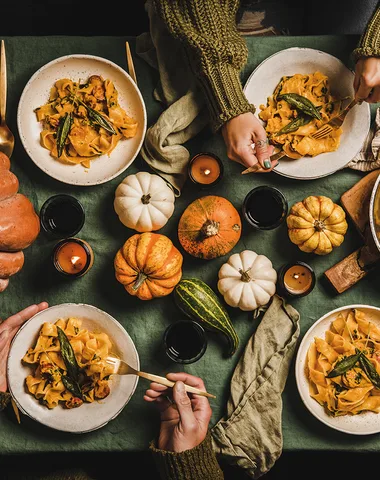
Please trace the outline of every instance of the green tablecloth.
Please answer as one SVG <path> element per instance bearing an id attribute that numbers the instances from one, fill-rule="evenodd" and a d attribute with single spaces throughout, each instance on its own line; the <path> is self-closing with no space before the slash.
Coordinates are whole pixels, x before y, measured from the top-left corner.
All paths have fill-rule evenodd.
<path id="1" fill-rule="evenodd" d="M 163 375 L 183 368 L 165 358 L 162 349 L 162 334 L 167 325 L 181 316 L 171 297 L 144 302 L 128 295 L 114 277 L 113 260 L 116 251 L 133 232 L 122 225 L 113 209 L 114 190 L 126 175 L 137 172 L 143 166 L 140 157 L 122 175 L 107 183 L 94 187 L 76 187 L 63 184 L 49 177 L 35 166 L 24 150 L 18 136 L 16 118 L 19 98 L 27 81 L 39 67 L 60 56 L 81 53 L 105 57 L 126 69 L 125 41 L 130 40 L 133 53 L 135 39 L 126 37 L 83 37 L 56 36 L 50 37 L 5 37 L 8 66 L 8 122 L 16 137 L 15 151 L 12 157 L 12 169 L 20 181 L 20 191 L 29 197 L 38 211 L 49 196 L 58 193 L 72 193 L 82 202 L 86 210 L 86 222 L 79 235 L 94 247 L 95 261 L 92 271 L 76 281 L 66 281 L 52 273 L 48 267 L 50 254 L 54 243 L 41 233 L 36 242 L 26 250 L 26 265 L 11 281 L 9 288 L 0 295 L 0 316 L 4 318 L 32 303 L 46 300 L 51 305 L 67 302 L 92 304 L 110 313 L 124 326 L 134 341 L 138 351 L 142 370 Z M 158 429 L 158 414 L 153 406 L 144 402 L 142 397 L 149 383 L 141 378 L 133 397 L 119 416 L 99 430 L 79 436 L 53 431 L 23 416 L 21 425 L 17 425 L 11 409 L 0 415 L 0 450 L 3 454 L 63 451 L 77 452 L 90 451 L 144 451 Z M 244 224 L 241 240 L 231 253 L 251 249 L 268 256 L 276 269 L 289 260 L 305 260 L 313 266 L 317 275 L 317 284 L 311 295 L 291 302 L 301 315 L 301 337 L 318 318 L 334 308 L 355 303 L 379 305 L 378 287 L 380 279 L 379 271 L 369 275 L 350 290 L 337 296 L 323 281 L 323 272 L 360 246 L 360 238 L 351 224 L 342 246 L 323 258 L 304 253 L 289 241 L 285 224 L 273 231 L 259 232 Z M 244 197 L 253 186 L 266 183 L 280 188 L 286 196 L 290 205 L 311 194 L 326 195 L 338 202 L 341 194 L 364 175 L 347 169 L 326 178 L 310 181 L 295 181 L 273 174 L 241 176 L 241 166 L 227 159 L 222 137 L 204 132 L 188 144 L 191 154 L 206 150 L 213 151 L 224 160 L 225 178 L 211 193 L 227 197 L 240 212 Z M 327 427 L 312 416 L 305 408 L 298 393 L 292 368 L 283 397 L 284 403 L 283 416 L 284 451 L 305 450 L 321 450 L 373 451 L 380 449 L 380 438 L 375 435 L 366 437 L 343 434 Z M 241 351 L 257 325 L 251 314 L 235 309 L 228 309 L 241 340 L 240 349 L 231 359 L 224 359 L 224 337 L 209 333 L 209 344 L 205 355 L 200 361 L 183 369 L 204 379 L 208 389 L 218 397 L 212 401 L 212 425 L 223 415 L 229 389 L 229 381 Z M 293 46 L 316 48 L 333 54 L 349 65 L 351 51 L 357 43 L 357 37 L 328 36 L 324 37 L 275 37 L 247 38 L 250 52 L 249 61 L 243 73 L 243 82 L 261 61 L 276 51 Z M 135 55 L 135 66 L 141 91 L 146 103 L 149 126 L 161 111 L 152 94 L 158 78 L 157 73 Z M 184 276 L 197 276 L 216 289 L 217 273 L 227 257 L 206 261 L 198 260 L 184 254 Z M 177 226 L 179 218 L 187 204 L 201 195 L 191 184 L 186 184 L 181 197 L 177 199 L 174 215 L 160 232 L 170 237 L 178 247 Z"/>

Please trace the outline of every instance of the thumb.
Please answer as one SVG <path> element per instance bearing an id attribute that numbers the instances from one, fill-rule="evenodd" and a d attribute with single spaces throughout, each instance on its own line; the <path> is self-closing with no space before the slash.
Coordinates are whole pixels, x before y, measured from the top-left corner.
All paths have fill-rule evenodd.
<path id="1" fill-rule="evenodd" d="M 267 170 L 271 168 L 271 164 L 270 157 L 267 140 L 263 139 L 264 140 L 259 140 L 255 142 L 256 157 L 263 169 Z"/>
<path id="2" fill-rule="evenodd" d="M 192 408 L 191 401 L 189 397 L 186 392 L 184 383 L 180 381 L 177 381 L 174 386 L 173 391 L 173 398 L 180 416 L 181 422 L 184 428 L 185 429 L 194 423 L 194 414 Z"/>

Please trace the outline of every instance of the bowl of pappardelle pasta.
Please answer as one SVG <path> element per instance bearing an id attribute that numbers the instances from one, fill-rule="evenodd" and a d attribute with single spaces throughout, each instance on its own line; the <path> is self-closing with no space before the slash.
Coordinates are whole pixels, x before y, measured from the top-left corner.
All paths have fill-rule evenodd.
<path id="1" fill-rule="evenodd" d="M 380 433 L 380 307 L 355 304 L 338 308 L 328 313 L 315 322 L 305 334 L 300 344 L 296 358 L 295 369 L 297 386 L 302 400 L 309 411 L 319 420 L 329 427 L 348 434 L 361 435 Z"/>
<path id="2" fill-rule="evenodd" d="M 248 99 L 256 108 L 255 114 L 266 130 L 268 142 L 275 147 L 274 153 L 282 151 L 286 154 L 274 169 L 276 173 L 291 178 L 303 180 L 319 178 L 329 175 L 345 167 L 360 150 L 370 129 L 370 106 L 365 102 L 356 105 L 348 114 L 341 128 L 335 129 L 325 138 L 317 139 L 312 136 L 320 127 L 336 116 L 353 100 L 354 94 L 353 86 L 354 74 L 342 61 L 330 54 L 316 49 L 293 47 L 274 53 L 258 65 L 250 75 L 244 87 L 244 91 Z"/>
<path id="3" fill-rule="evenodd" d="M 147 119 L 145 104 L 140 91 L 128 73 L 114 62 L 98 56 L 77 54 L 57 58 L 38 69 L 25 85 L 18 105 L 17 120 L 20 138 L 27 153 L 36 165 L 48 175 L 67 184 L 89 186 L 104 183 L 114 178 L 130 166 L 140 151 L 146 131 Z"/>
<path id="4" fill-rule="evenodd" d="M 139 369 L 139 356 L 133 341 L 121 324 L 109 314 L 93 306 L 85 304 L 67 303 L 50 307 L 38 313 L 23 325 L 16 334 L 12 342 L 7 363 L 7 377 L 10 393 L 22 413 L 50 428 L 73 433 L 86 433 L 100 428 L 119 415 L 132 397 L 138 382 L 138 377 L 133 375 L 114 375 L 112 369 L 104 360 L 109 355 L 116 356 L 125 360 L 134 368 Z"/>

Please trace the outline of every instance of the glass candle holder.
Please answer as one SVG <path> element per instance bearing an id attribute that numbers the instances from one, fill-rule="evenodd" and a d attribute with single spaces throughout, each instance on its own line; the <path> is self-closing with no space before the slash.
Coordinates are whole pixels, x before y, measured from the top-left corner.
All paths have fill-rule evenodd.
<path id="1" fill-rule="evenodd" d="M 191 320 L 178 320 L 168 326 L 164 333 L 164 343 L 167 356 L 176 363 L 185 364 L 193 363 L 200 359 L 205 353 L 207 346 L 207 340 L 204 328 L 197 322 L 192 320 Z"/>
<path id="2" fill-rule="evenodd" d="M 74 236 L 82 229 L 85 219 L 85 213 L 83 205 L 73 196 L 65 194 L 57 194 L 47 199 L 41 208 L 40 213 L 40 222 L 43 230 L 50 236 L 61 238 L 66 238 Z"/>
<path id="3" fill-rule="evenodd" d="M 188 175 L 192 182 L 202 189 L 206 189 L 214 186 L 220 182 L 223 176 L 224 170 L 223 163 L 215 154 L 206 152 L 204 153 L 200 153 L 194 156 L 190 161 L 188 167 Z"/>
<path id="4" fill-rule="evenodd" d="M 270 186 L 264 185 L 253 188 L 247 195 L 244 200 L 242 209 L 244 217 L 250 225 L 260 230 L 270 230 L 276 228 L 285 220 L 288 210 L 288 203 L 285 197 L 279 189 Z"/>
<path id="5" fill-rule="evenodd" d="M 89 271 L 93 264 L 94 260 L 94 254 L 90 245 L 86 241 L 73 237 L 72 238 L 64 239 L 58 242 L 54 247 L 52 257 L 54 267 L 61 275 L 68 277 L 77 278 L 82 276 Z"/>
<path id="6" fill-rule="evenodd" d="M 316 282 L 316 277 L 314 271 L 311 266 L 301 261 L 295 261 L 297 262 L 287 264 L 282 267 L 281 268 L 278 274 L 278 281 L 279 293 L 284 296 L 295 298 L 306 296 L 313 290 Z"/>

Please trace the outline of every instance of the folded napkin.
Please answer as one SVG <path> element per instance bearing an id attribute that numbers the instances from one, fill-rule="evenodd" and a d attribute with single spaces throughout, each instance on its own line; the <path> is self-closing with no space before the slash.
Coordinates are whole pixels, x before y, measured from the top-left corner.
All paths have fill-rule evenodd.
<path id="1" fill-rule="evenodd" d="M 232 376 L 230 396 L 225 417 L 219 420 L 211 430 L 214 449 L 219 459 L 241 468 L 252 478 L 258 478 L 268 472 L 282 453 L 282 392 L 284 388 L 300 331 L 300 315 L 294 308 L 275 294 L 256 331 L 249 340 Z"/>
<path id="2" fill-rule="evenodd" d="M 362 171 L 367 172 L 380 168 L 380 106 L 376 112 L 375 120 L 371 126 L 370 130 L 364 142 L 362 147 L 356 156 L 349 162 L 348 167 L 353 169 Z"/>
<path id="3" fill-rule="evenodd" d="M 154 171 L 165 179 L 172 186 L 176 197 L 180 196 L 182 188 L 187 178 L 187 165 L 190 158 L 190 153 L 184 144 L 202 130 L 209 120 L 204 98 L 190 69 L 183 46 L 169 34 L 165 25 L 157 14 L 151 0 L 147 0 L 144 5 L 149 17 L 150 33 L 146 32 L 136 37 L 136 50 L 138 55 L 159 71 L 160 83 L 154 91 L 155 99 L 162 103 L 164 110 L 154 125 L 148 128 L 144 142 L 140 153 L 145 161 Z"/>

